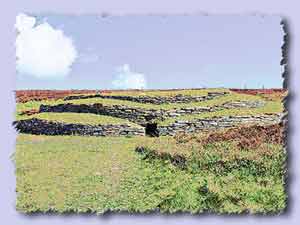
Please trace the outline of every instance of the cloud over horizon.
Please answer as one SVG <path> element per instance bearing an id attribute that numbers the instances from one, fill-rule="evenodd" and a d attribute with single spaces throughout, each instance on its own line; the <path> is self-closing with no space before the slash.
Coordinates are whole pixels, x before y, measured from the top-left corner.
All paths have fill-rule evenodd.
<path id="1" fill-rule="evenodd" d="M 145 89 L 146 87 L 146 79 L 144 74 L 140 73 L 133 72 L 130 70 L 130 66 L 127 64 L 125 64 L 118 68 L 118 73 L 115 79 L 112 83 L 114 89 Z"/>
<path id="2" fill-rule="evenodd" d="M 67 76 L 71 70 L 71 66 L 77 58 L 77 51 L 71 38 L 65 35 L 63 31 L 52 27 L 49 23 L 43 22 L 37 25 L 36 18 L 25 14 L 19 14 L 16 18 L 16 22 L 15 27 L 18 32 L 16 40 L 16 55 L 17 59 L 16 63 L 17 71 L 20 73 L 34 76 L 38 78 L 59 78 Z"/>

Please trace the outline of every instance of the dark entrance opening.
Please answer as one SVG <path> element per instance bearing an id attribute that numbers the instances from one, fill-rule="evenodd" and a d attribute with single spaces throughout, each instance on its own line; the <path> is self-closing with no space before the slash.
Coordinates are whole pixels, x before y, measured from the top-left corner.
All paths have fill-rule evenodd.
<path id="1" fill-rule="evenodd" d="M 156 137 L 160 136 L 159 135 L 157 128 L 157 124 L 155 123 L 147 123 L 146 126 L 145 131 L 147 136 Z"/>

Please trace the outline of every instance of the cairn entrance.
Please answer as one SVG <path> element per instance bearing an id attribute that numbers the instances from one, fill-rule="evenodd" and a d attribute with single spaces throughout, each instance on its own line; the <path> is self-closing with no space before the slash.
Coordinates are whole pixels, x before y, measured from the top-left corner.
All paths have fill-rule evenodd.
<path id="1" fill-rule="evenodd" d="M 157 123 L 147 123 L 145 128 L 145 132 L 147 136 L 154 137 L 158 137 L 159 135 L 159 133 L 157 129 Z"/>

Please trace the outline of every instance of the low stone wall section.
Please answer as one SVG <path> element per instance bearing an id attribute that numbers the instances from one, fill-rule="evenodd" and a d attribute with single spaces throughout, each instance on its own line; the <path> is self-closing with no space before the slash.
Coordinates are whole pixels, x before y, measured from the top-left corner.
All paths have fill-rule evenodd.
<path id="1" fill-rule="evenodd" d="M 99 94 L 91 95 L 80 95 L 68 96 L 63 99 L 66 101 L 71 100 L 82 99 L 97 98 L 110 99 L 123 100 L 136 102 L 141 103 L 161 104 L 180 103 L 198 102 L 203 101 L 211 100 L 215 98 L 224 96 L 225 95 L 229 93 L 227 92 L 207 92 L 209 93 L 205 96 L 200 96 L 178 95 L 165 97 L 161 96 L 125 96 L 103 95 Z"/>
<path id="2" fill-rule="evenodd" d="M 145 136 L 145 127 L 136 127 L 130 126 L 126 124 L 100 125 L 94 126 L 96 125 L 73 124 L 69 124 L 32 118 L 33 119 L 29 119 L 17 121 L 16 120 L 13 124 L 19 132 L 24 133 L 39 135 L 79 135 L 86 136 L 84 135 L 91 136 Z"/>
<path id="3" fill-rule="evenodd" d="M 228 128 L 240 125 L 252 124 L 257 123 L 265 125 L 269 125 L 273 124 L 280 123 L 281 119 L 281 114 L 272 114 L 268 115 L 264 114 L 265 115 L 251 116 L 238 116 L 218 117 L 203 119 L 198 119 L 191 121 L 176 121 L 175 123 L 165 126 L 158 126 L 157 128 L 159 136 L 163 136 L 170 135 L 172 136 L 179 132 L 188 133 L 198 132 L 212 130 L 217 129 Z"/>
<path id="4" fill-rule="evenodd" d="M 72 135 L 95 136 L 145 136 L 145 127 L 136 127 L 125 124 L 101 125 L 69 124 L 32 118 L 24 120 L 16 121 L 13 124 L 19 132 L 38 135 Z M 244 116 L 218 117 L 206 119 L 199 119 L 191 121 L 176 121 L 175 123 L 165 126 L 158 126 L 156 131 L 159 136 L 173 136 L 177 133 L 190 133 L 213 130 L 233 127 L 239 125 L 253 124 L 257 123 L 261 125 L 269 125 L 279 123 L 281 122 L 281 114 L 275 114 L 269 115 L 263 114 L 265 115 L 253 116 Z"/>
<path id="5" fill-rule="evenodd" d="M 134 107 L 130 107 L 123 105 L 104 105 L 96 103 L 88 105 L 86 104 L 82 104 L 78 105 L 69 103 L 67 104 L 61 104 L 52 106 L 50 105 L 41 105 L 39 111 L 40 112 L 56 112 L 61 113 L 65 112 L 82 113 L 91 113 L 95 114 L 111 116 L 126 119 L 130 121 L 138 124 L 142 124 L 156 120 L 163 120 L 167 117 L 174 117 L 187 114 L 198 114 L 204 112 L 211 112 L 213 109 L 210 107 L 194 107 L 178 109 L 167 110 L 159 109 L 161 110 L 151 109 L 146 109 Z"/>
<path id="6" fill-rule="evenodd" d="M 132 122 L 139 124 L 143 124 L 150 121 L 157 119 L 163 119 L 164 115 L 164 110 L 145 109 L 139 108 L 129 107 L 122 105 L 104 105 L 96 103 L 97 104 L 92 104 L 88 105 L 84 104 L 77 105 L 68 103 L 69 104 L 61 104 L 52 106 L 48 105 L 41 105 L 39 112 L 56 112 L 61 113 L 65 112 L 82 113 L 91 113 L 95 114 L 111 116 L 126 119 Z"/>
<path id="7" fill-rule="evenodd" d="M 266 102 L 259 100 L 255 101 L 230 101 L 226 102 L 219 106 L 223 109 L 227 109 L 240 108 L 259 108 L 264 106 Z"/>
<path id="8" fill-rule="evenodd" d="M 70 103 L 51 106 L 52 105 L 41 105 L 39 111 L 40 112 L 57 112 L 64 113 L 62 112 L 85 113 L 91 113 L 95 114 L 111 116 L 126 119 L 132 122 L 143 125 L 145 123 L 157 120 L 163 120 L 167 118 L 171 118 L 183 115 L 190 114 L 198 114 L 206 112 L 211 112 L 220 110 L 224 109 L 235 108 L 250 107 L 250 108 L 263 106 L 264 102 L 252 101 L 246 102 L 240 102 L 224 103 L 223 105 L 211 107 L 190 107 L 174 109 L 167 110 L 161 109 L 146 109 L 135 107 L 131 107 L 124 105 L 104 105 L 99 103 L 91 104 L 78 104 L 80 105 Z"/>

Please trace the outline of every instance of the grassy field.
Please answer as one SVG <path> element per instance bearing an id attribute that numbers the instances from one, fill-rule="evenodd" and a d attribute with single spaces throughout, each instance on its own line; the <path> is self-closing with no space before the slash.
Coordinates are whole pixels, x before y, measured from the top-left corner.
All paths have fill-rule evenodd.
<path id="1" fill-rule="evenodd" d="M 54 211 L 59 212 L 87 212 L 102 213 L 108 210 L 136 212 L 146 212 L 158 209 L 162 212 L 186 212 L 197 213 L 205 211 L 220 213 L 280 213 L 285 209 L 287 198 L 284 183 L 286 153 L 283 147 L 282 127 L 273 127 L 238 128 L 241 130 L 223 130 L 218 133 L 206 133 L 186 135 L 179 134 L 174 137 L 161 137 L 157 138 L 137 136 L 125 137 L 56 136 L 18 134 L 14 159 L 16 168 L 17 188 L 17 210 L 25 213 Z M 204 89 L 202 90 L 156 91 L 138 92 L 134 91 L 106 93 L 113 95 L 160 95 L 167 96 L 179 94 L 192 95 L 205 95 L 210 91 L 229 91 L 229 95 L 203 102 L 192 103 L 155 105 L 108 99 L 87 99 L 66 101 L 60 100 L 48 100 L 17 103 L 16 119 L 36 118 L 68 123 L 92 124 L 121 124 L 130 122 L 124 119 L 85 113 L 41 113 L 28 116 L 19 114 L 27 110 L 38 109 L 41 104 L 53 105 L 62 103 L 85 104 L 101 103 L 110 105 L 119 104 L 152 109 L 166 109 L 205 106 L 217 106 L 229 101 L 265 101 L 265 106 L 258 108 L 225 109 L 215 112 L 204 113 L 197 115 L 176 116 L 176 120 L 188 120 L 227 115 L 256 115 L 268 113 L 279 113 L 283 112 L 282 95 L 256 95 L 240 94 L 223 89 Z M 159 122 L 159 126 L 174 122 L 175 118 Z"/>
<path id="2" fill-rule="evenodd" d="M 255 150 L 245 150 L 237 152 L 233 143 L 227 142 L 221 142 L 206 146 L 201 150 L 202 156 L 193 155 L 190 151 L 186 152 L 189 161 L 185 170 L 173 165 L 168 159 L 150 158 L 144 159 L 145 155 L 140 155 L 134 151 L 135 147 L 144 142 L 151 141 L 149 137 L 135 137 L 131 138 L 121 137 L 116 138 L 63 136 L 57 137 L 26 135 L 20 135 L 17 142 L 16 161 L 17 189 L 18 194 L 17 203 L 17 209 L 24 212 L 47 211 L 51 210 L 59 212 L 73 211 L 78 212 L 103 212 L 107 210 L 123 210 L 133 212 L 143 212 L 158 209 L 168 212 L 185 211 L 197 213 L 206 210 L 221 213 L 235 213 L 248 211 L 253 213 L 264 212 L 278 212 L 284 209 L 286 198 L 284 190 L 283 170 L 284 154 L 280 145 L 272 144 L 264 144 L 265 151 Z M 176 151 L 168 138 L 161 138 L 160 145 Z M 218 169 L 217 164 L 218 160 L 222 155 L 227 164 L 224 170 Z M 209 165 L 206 169 L 199 167 L 200 163 Z M 176 147 L 182 151 L 186 151 L 187 149 Z M 271 154 L 262 154 L 268 150 Z M 262 157 L 256 154 L 259 151 Z M 153 149 L 157 145 L 151 145 Z"/>

